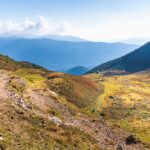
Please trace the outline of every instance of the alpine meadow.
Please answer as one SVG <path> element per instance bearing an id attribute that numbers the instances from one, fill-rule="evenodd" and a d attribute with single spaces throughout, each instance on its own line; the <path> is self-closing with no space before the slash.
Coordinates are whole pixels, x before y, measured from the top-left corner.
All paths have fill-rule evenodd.
<path id="1" fill-rule="evenodd" d="M 0 3 L 0 103 L 0 150 L 150 150 L 150 0 L 109 0 L 105 1 L 101 0 L 44 0 L 38 0 L 34 1 L 26 0 L 1 0 Z"/>

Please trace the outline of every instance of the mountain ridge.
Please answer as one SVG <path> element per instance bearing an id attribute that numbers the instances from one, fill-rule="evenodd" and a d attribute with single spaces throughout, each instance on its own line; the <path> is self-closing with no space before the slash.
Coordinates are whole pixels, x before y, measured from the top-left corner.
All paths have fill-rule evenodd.
<path id="1" fill-rule="evenodd" d="M 109 61 L 98 66 L 88 72 L 89 73 L 91 73 L 99 71 L 104 71 L 119 70 L 124 72 L 125 73 L 133 73 L 146 70 L 150 68 L 150 42 L 149 42 L 145 44 L 144 45 L 137 49 L 132 52 L 125 55 L 116 59 Z"/>
<path id="2" fill-rule="evenodd" d="M 40 65 L 48 69 L 53 70 L 60 71 L 77 66 L 83 66 L 87 67 L 92 66 L 96 66 L 98 63 L 99 65 L 99 61 L 104 62 L 114 58 L 116 58 L 123 55 L 132 50 L 136 47 L 139 47 L 136 45 L 130 45 L 119 43 L 115 43 L 93 42 L 69 42 L 59 41 L 42 38 L 43 39 L 0 39 L 0 53 L 7 55 L 16 60 L 21 61 L 26 61 Z"/>

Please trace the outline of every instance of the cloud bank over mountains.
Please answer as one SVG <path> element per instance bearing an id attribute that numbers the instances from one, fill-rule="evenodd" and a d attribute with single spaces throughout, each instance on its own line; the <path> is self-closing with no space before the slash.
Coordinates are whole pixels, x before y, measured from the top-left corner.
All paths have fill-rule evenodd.
<path id="1" fill-rule="evenodd" d="M 22 22 L 18 22 L 11 20 L 6 21 L 4 22 L 0 22 L 0 36 L 5 36 L 3 37 L 12 36 L 16 36 L 31 37 L 35 37 L 49 35 L 57 34 L 58 35 L 66 35 L 70 33 L 72 29 L 72 26 L 70 22 L 66 21 L 55 22 L 50 20 L 49 19 L 42 16 L 38 16 L 37 20 L 32 20 L 28 18 L 24 19 Z"/>

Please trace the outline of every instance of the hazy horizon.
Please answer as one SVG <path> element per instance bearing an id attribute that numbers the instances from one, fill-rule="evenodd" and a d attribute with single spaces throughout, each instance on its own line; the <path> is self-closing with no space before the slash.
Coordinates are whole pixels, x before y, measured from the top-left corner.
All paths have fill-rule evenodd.
<path id="1" fill-rule="evenodd" d="M 0 36 L 15 36 L 34 37 L 50 35 L 69 35 L 74 36 L 88 40 L 93 41 L 119 42 L 122 42 L 138 44 L 142 44 L 149 41 L 150 37 L 149 33 L 150 31 L 149 27 L 150 23 L 150 1 L 146 0 L 132 0 L 134 1 L 125 0 L 121 1 L 117 0 L 108 0 L 104 1 L 100 0 L 75 0 L 77 1 L 69 0 L 44 0 L 33 0 L 32 2 L 28 0 L 23 0 L 21 1 L 17 0 L 9 1 L 11 0 L 6 0 L 1 2 L 0 9 L 1 16 L 0 17 Z"/>

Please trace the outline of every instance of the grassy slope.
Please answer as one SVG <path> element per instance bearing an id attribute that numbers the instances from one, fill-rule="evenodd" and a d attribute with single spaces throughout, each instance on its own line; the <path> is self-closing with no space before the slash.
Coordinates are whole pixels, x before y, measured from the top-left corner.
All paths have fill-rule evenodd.
<path id="1" fill-rule="evenodd" d="M 52 114 L 62 119 L 67 116 L 63 116 L 62 113 L 64 110 L 60 113 L 58 108 L 65 107 L 69 113 L 69 115 L 74 115 L 80 111 L 79 107 L 84 107 L 90 103 L 95 101 L 96 97 L 100 91 L 97 85 L 88 79 L 81 77 L 75 77 L 59 73 L 54 73 L 43 69 L 43 68 L 27 63 L 19 63 L 7 57 L 0 56 L 0 69 L 11 71 L 11 72 L 4 71 L 4 73 L 0 71 L 0 79 L 3 74 L 8 81 L 8 84 L 4 84 L 6 86 L 4 91 L 2 93 L 6 94 L 5 98 L 1 97 L 3 94 L 0 95 L 1 104 L 0 105 L 0 121 L 1 119 L 0 128 L 0 134 L 4 139 L 0 140 L 0 149 L 32 149 L 38 150 L 43 149 L 48 150 L 57 148 L 62 149 L 88 149 L 90 148 L 95 149 L 99 149 L 95 141 L 90 135 L 82 131 L 77 127 L 60 126 L 56 126 L 52 121 L 48 120 L 47 116 Z M 26 111 L 15 102 L 14 99 L 9 97 L 9 92 L 15 93 L 25 100 L 33 109 Z M 50 93 L 49 89 L 53 89 L 58 95 L 57 97 Z M 39 91 L 37 97 L 33 94 L 35 91 Z M 93 95 L 89 94 L 90 92 L 90 88 L 94 88 L 92 89 Z M 0 85 L 1 90 L 3 90 L 2 82 Z M 57 80 L 63 80 L 57 84 Z M 52 99 L 55 101 L 50 105 Z M 56 104 L 56 108 L 52 106 Z M 49 95 L 47 100 L 47 96 L 43 95 Z M 58 103 L 60 106 L 57 108 Z M 35 99 L 31 98 L 35 96 Z M 82 95 L 82 90 L 84 94 Z M 79 95 L 78 92 L 81 92 Z M 88 100 L 86 103 L 86 99 Z"/>
<path id="2" fill-rule="evenodd" d="M 80 77 L 68 75 L 60 73 L 52 73 L 48 75 L 48 85 L 50 89 L 58 93 L 63 96 L 65 96 L 68 101 L 72 103 L 81 108 L 83 108 L 87 106 L 91 103 L 94 102 L 100 93 L 101 90 L 100 86 L 99 86 L 90 80 L 84 77 Z"/>
<path id="3" fill-rule="evenodd" d="M 6 56 L 0 55 L 0 69 L 4 69 L 10 71 L 15 71 L 15 73 L 16 75 L 24 78 L 31 81 L 31 85 L 33 81 L 31 80 L 37 80 L 33 82 L 39 82 L 39 85 L 36 86 L 40 86 L 41 82 L 45 81 L 46 87 L 65 97 L 69 102 L 71 102 L 79 107 L 85 107 L 90 104 L 90 103 L 95 101 L 100 92 L 100 86 L 97 85 L 93 82 L 88 79 L 84 78 L 85 77 L 80 77 L 68 75 L 62 73 L 52 72 L 45 69 L 41 67 L 30 63 L 24 62 L 17 62 L 10 58 Z"/>
<path id="4" fill-rule="evenodd" d="M 129 117 L 123 117 L 126 119 L 120 121 L 119 115 L 122 117 L 126 112 L 122 111 L 123 106 L 119 104 L 117 98 L 115 102 L 120 106 L 116 109 L 117 104 L 113 108 L 113 103 L 108 100 L 109 96 L 116 95 L 120 96 L 121 88 L 125 88 L 129 92 L 126 84 L 124 84 L 124 77 L 117 77 L 102 79 L 104 78 L 93 74 L 90 77 L 100 83 L 99 85 L 84 77 L 77 77 L 49 71 L 42 69 L 44 68 L 30 67 L 33 65 L 23 64 L 24 66 L 6 57 L 3 57 L 1 69 L 11 70 L 11 72 L 4 71 L 4 73 L 0 71 L 0 90 L 2 91 L 0 97 L 1 102 L 0 107 L 0 118 L 1 122 L 0 127 L 0 134 L 4 139 L 0 141 L 0 147 L 8 149 L 31 149 L 39 150 L 46 149 L 48 150 L 57 148 L 62 149 L 79 149 L 84 150 L 89 149 L 100 149 L 98 146 L 100 145 L 109 149 L 113 149 L 116 145 L 115 140 L 109 139 L 107 134 L 109 127 L 100 122 L 95 122 L 95 115 L 89 119 L 89 115 L 99 111 L 104 114 L 106 119 L 111 120 L 112 123 L 118 124 L 122 127 L 134 118 L 133 116 Z M 10 97 L 10 92 L 17 94 L 28 104 L 30 104 L 31 108 L 26 110 L 21 107 L 15 102 L 19 101 L 13 97 Z M 73 124 L 73 126 L 61 125 L 63 126 L 57 126 L 47 117 L 53 115 L 63 120 L 64 122 Z M 121 132 L 122 142 L 128 134 L 125 134 L 117 128 L 112 126 L 112 133 Z M 149 86 L 147 90 L 147 80 L 145 76 L 142 83 L 145 83 L 143 89 L 148 92 Z M 106 87 L 104 93 L 100 94 L 103 88 L 101 84 L 105 87 Z M 115 118 L 110 111 L 110 106 L 112 109 L 114 114 L 116 114 Z M 139 136 L 143 142 L 147 143 L 150 141 L 143 139 Z M 118 115 L 115 111 L 121 109 Z M 134 81 L 131 77 L 129 75 L 129 80 Z M 5 98 L 1 96 L 5 93 L 6 94 Z M 145 135 L 148 130 L 144 128 L 146 130 L 143 135 Z M 5 79 L 1 78 L 4 74 Z M 98 95 L 100 95 L 97 100 L 96 99 Z M 102 126 L 99 130 L 99 125 Z M 54 91 L 52 94 L 50 90 Z M 1 87 L 6 86 L 4 89 Z M 134 125 L 133 127 L 130 129 L 134 129 Z M 2 83 L 3 80 L 4 86 Z M 6 83 L 8 79 L 8 83 Z"/>
<path id="5" fill-rule="evenodd" d="M 96 74 L 92 74 L 88 77 L 103 85 L 105 89 L 103 94 L 101 94 L 97 100 L 96 104 L 93 107 L 98 110 L 103 117 L 113 123 L 118 125 L 122 128 L 136 135 L 140 140 L 146 144 L 150 145 L 150 119 L 149 121 L 150 115 L 150 91 L 150 76 L 149 72 L 144 74 L 136 74 L 124 76 L 106 77 Z"/>
<path id="6" fill-rule="evenodd" d="M 0 106 L 1 111 L 0 116 L 1 123 L 0 126 L 0 133 L 4 138 L 4 140 L 0 140 L 0 146 L 9 150 L 14 149 L 30 149 L 41 150 L 43 149 L 48 150 L 57 148 L 62 149 L 72 149 L 76 147 L 78 149 L 87 149 L 90 147 L 93 149 L 98 149 L 97 145 L 93 139 L 86 133 L 80 130 L 79 128 L 75 127 L 62 126 L 58 126 L 51 121 L 47 119 L 48 114 L 53 114 L 63 120 L 64 116 L 55 108 L 49 104 L 45 105 L 47 101 L 45 97 L 44 103 L 40 102 L 40 96 L 34 102 L 31 95 L 26 93 L 30 93 L 30 91 L 34 91 L 38 90 L 42 92 L 42 94 L 47 94 L 48 86 L 46 82 L 47 78 L 43 77 L 39 74 L 40 70 L 38 70 L 38 74 L 35 70 L 27 69 L 23 69 L 13 72 L 8 72 L 11 80 L 6 88 L 13 92 L 14 92 L 21 96 L 28 103 L 29 103 L 32 109 L 27 111 L 17 105 L 10 100 L 12 99 L 2 99 Z M 48 98 L 51 103 L 51 98 L 56 99 L 57 104 L 57 100 L 62 106 L 65 102 L 65 106 L 69 107 L 70 112 L 72 108 L 76 108 L 76 106 L 71 103 L 67 102 L 65 98 L 58 97 L 58 99 L 52 95 L 49 95 Z M 27 84 L 23 85 L 20 83 L 22 83 L 21 79 Z M 76 109 L 76 111 L 80 111 Z"/>

